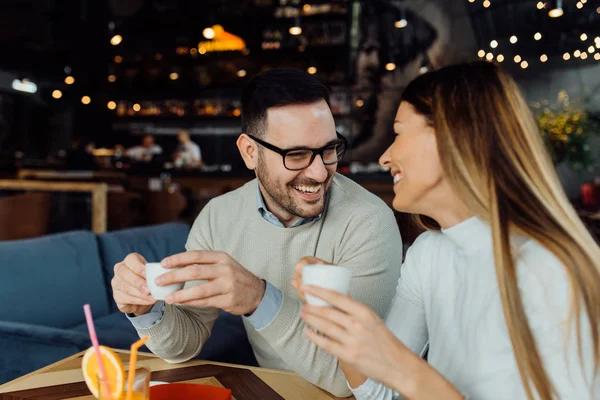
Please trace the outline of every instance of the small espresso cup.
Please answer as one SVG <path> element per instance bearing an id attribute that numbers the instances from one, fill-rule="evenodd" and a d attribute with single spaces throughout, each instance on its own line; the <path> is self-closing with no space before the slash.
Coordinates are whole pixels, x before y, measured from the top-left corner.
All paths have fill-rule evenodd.
<path id="1" fill-rule="evenodd" d="M 350 288 L 350 283 L 352 276 L 352 270 L 344 267 L 322 264 L 310 264 L 304 266 L 302 270 L 302 281 L 303 285 L 309 285 L 316 286 L 336 291 L 347 296 Z M 308 304 L 319 306 L 331 306 L 331 304 L 319 298 L 317 298 L 309 294 L 306 294 L 306 299 Z"/>
<path id="2" fill-rule="evenodd" d="M 155 281 L 157 277 L 165 273 L 175 270 L 179 268 L 169 268 L 169 269 L 162 267 L 160 263 L 148 263 L 145 265 L 146 283 L 150 291 L 153 298 L 157 300 L 164 300 L 165 296 L 178 290 L 180 290 L 184 287 L 184 283 L 175 283 L 170 285 L 164 286 L 158 286 Z"/>

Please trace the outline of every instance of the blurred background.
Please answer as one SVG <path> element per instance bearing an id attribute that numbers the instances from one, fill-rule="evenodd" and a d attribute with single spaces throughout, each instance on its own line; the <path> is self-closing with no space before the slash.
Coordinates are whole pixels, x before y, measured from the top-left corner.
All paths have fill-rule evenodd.
<path id="1" fill-rule="evenodd" d="M 596 229 L 600 194 L 599 168 L 600 54 L 600 0 L 537 1 L 533 0 L 366 0 L 307 1 L 293 0 L 2 0 L 0 4 L 0 240 L 18 239 L 74 229 L 90 229 L 96 232 L 173 221 L 191 222 L 210 198 L 236 188 L 253 178 L 244 166 L 234 143 L 240 132 L 240 96 L 243 85 L 256 74 L 273 67 L 290 66 L 305 70 L 333 88 L 332 107 L 338 130 L 350 140 L 351 147 L 339 170 L 392 204 L 393 194 L 389 176 L 378 167 L 377 158 L 393 140 L 392 123 L 403 87 L 418 74 L 456 62 L 481 59 L 499 63 L 515 77 L 525 93 L 552 154 L 565 190 L 589 225 Z M 405 238 L 412 238 L 407 216 L 398 215 Z"/>

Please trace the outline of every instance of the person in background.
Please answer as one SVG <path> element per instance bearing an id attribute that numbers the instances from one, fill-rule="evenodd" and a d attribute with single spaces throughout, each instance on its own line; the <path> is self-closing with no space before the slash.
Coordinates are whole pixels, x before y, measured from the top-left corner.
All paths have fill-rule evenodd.
<path id="1" fill-rule="evenodd" d="M 166 268 L 183 267 L 158 277 L 158 286 L 187 281 L 184 288 L 157 302 L 150 295 L 144 279 L 144 258 L 139 254 L 131 254 L 115 266 L 115 276 L 112 282 L 113 296 L 118 308 L 128 316 L 140 335 L 152 338 L 146 344 L 155 354 L 170 362 L 184 362 L 198 355 L 210 336 L 220 309 L 241 317 L 256 358 L 262 367 L 295 371 L 309 381 L 339 397 L 351 395 L 336 357 L 318 348 L 303 335 L 304 324 L 299 317 L 301 303 L 291 285 L 295 261 L 309 254 L 353 270 L 352 296 L 369 305 L 381 317 L 387 313 L 400 272 L 396 265 L 402 257 L 402 240 L 391 209 L 379 198 L 348 178 L 335 172 L 347 146 L 347 140 L 338 134 L 329 104 L 330 91 L 314 77 L 292 68 L 275 68 L 253 78 L 242 92 L 242 133 L 236 143 L 247 168 L 255 172 L 256 178 L 238 189 L 213 199 L 204 207 L 193 225 L 186 244 L 187 252 L 166 258 L 162 263 Z M 196 280 L 209 280 L 204 284 L 193 285 Z"/>
<path id="2" fill-rule="evenodd" d="M 82 137 L 78 137 L 74 139 L 71 151 L 67 154 L 66 163 L 69 170 L 94 170 L 99 168 L 93 153 L 95 149 L 95 143 Z"/>
<path id="3" fill-rule="evenodd" d="M 163 151 L 161 147 L 154 142 L 154 137 L 151 135 L 145 135 L 142 140 L 142 144 L 131 148 L 126 151 L 126 155 L 135 161 L 139 161 L 148 162 L 152 161 L 154 156 L 162 154 Z"/>
<path id="4" fill-rule="evenodd" d="M 482 61 L 447 67 L 415 79 L 405 90 L 394 121 L 395 141 L 380 158 L 380 164 L 391 171 L 395 196 L 392 204 L 396 210 L 417 214 L 429 231 L 421 235 L 407 252 L 393 303 L 385 323 L 361 301 L 320 288 L 300 287 L 302 297 L 306 292 L 330 302 L 335 308 L 304 306 L 301 318 L 315 330 L 305 330 L 306 335 L 321 348 L 337 356 L 357 400 L 412 399 L 483 399 L 487 400 L 526 399 L 600 399 L 600 249 L 582 223 L 566 197 L 531 112 L 515 81 L 494 64 Z M 302 266 L 313 259 L 298 262 L 296 286 L 300 286 Z M 427 351 L 427 363 L 419 356 Z"/>
<path id="5" fill-rule="evenodd" d="M 177 136 L 179 143 L 174 156 L 174 162 L 177 167 L 190 168 L 201 168 L 202 164 L 201 150 L 199 146 L 191 140 L 188 130 L 180 130 Z"/>

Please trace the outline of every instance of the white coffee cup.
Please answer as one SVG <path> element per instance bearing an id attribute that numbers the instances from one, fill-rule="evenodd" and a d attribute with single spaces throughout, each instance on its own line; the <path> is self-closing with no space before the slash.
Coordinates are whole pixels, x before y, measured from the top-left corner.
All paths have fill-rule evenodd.
<path id="1" fill-rule="evenodd" d="M 164 300 L 165 296 L 178 290 L 180 290 L 184 287 L 184 283 L 175 283 L 170 285 L 164 286 L 158 286 L 155 281 L 157 277 L 165 273 L 178 269 L 180 268 L 169 268 L 169 269 L 162 267 L 160 263 L 147 263 L 145 266 L 146 279 L 146 283 L 151 293 L 153 298 L 157 300 Z"/>
<path id="2" fill-rule="evenodd" d="M 311 264 L 309 265 L 305 265 L 302 270 L 302 281 L 303 285 L 311 285 L 333 290 L 345 295 L 349 292 L 352 275 L 352 270 L 344 267 L 322 264 Z M 306 294 L 306 299 L 308 304 L 319 306 L 331 306 L 331 304 L 321 299 L 308 294 Z"/>

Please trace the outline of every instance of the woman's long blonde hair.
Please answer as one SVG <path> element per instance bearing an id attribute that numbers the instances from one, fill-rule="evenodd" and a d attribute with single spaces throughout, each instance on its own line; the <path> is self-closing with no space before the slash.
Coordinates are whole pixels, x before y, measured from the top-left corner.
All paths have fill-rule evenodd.
<path id="1" fill-rule="evenodd" d="M 581 221 L 564 193 L 531 112 L 515 81 L 494 64 L 486 62 L 474 62 L 447 67 L 421 76 L 409 84 L 402 99 L 413 105 L 418 113 L 426 117 L 436 132 L 438 148 L 442 166 L 452 187 L 473 213 L 490 222 L 493 239 L 495 267 L 505 319 L 523 384 L 529 399 L 534 399 L 534 392 L 543 400 L 554 398 L 556 393 L 545 369 L 525 313 L 518 285 L 516 267 L 509 240 L 510 232 L 518 232 L 537 241 L 555 255 L 563 263 L 570 281 L 571 295 L 570 320 L 575 319 L 581 359 L 581 318 L 583 310 L 589 319 L 594 350 L 594 365 L 597 373 L 600 359 L 599 327 L 600 319 L 600 249 Z M 423 216 L 420 221 L 429 229 L 439 229 L 438 224 Z"/>

